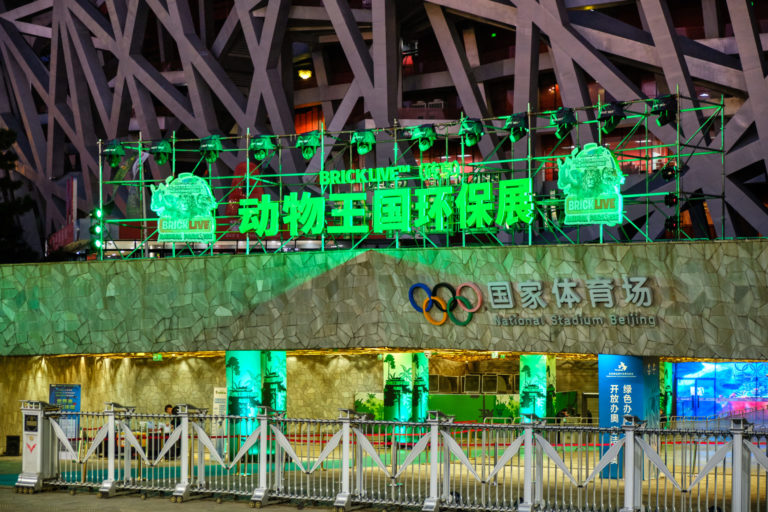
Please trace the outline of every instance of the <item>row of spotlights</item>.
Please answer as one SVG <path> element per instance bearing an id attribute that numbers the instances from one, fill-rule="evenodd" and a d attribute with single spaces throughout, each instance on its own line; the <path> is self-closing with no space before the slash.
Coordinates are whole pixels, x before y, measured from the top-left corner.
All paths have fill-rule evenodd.
<path id="1" fill-rule="evenodd" d="M 626 116 L 623 102 L 612 102 L 601 106 L 598 119 L 601 124 L 601 131 L 605 134 L 611 133 Z M 660 127 L 668 124 L 675 119 L 677 107 L 676 97 L 670 95 L 663 95 L 654 99 L 649 113 L 658 117 L 656 121 Z M 576 114 L 573 108 L 562 107 L 550 115 L 550 123 L 557 127 L 555 134 L 561 141 L 577 124 Z M 467 118 L 462 121 L 458 134 L 466 147 L 475 146 L 485 133 L 483 124 L 479 119 Z M 509 130 L 511 142 L 517 142 L 529 132 L 528 114 L 524 113 L 517 113 L 504 118 L 504 130 Z M 434 125 L 428 124 L 410 128 L 410 139 L 418 142 L 419 151 L 425 151 L 431 148 L 437 138 Z M 214 163 L 224 149 L 219 135 L 212 135 L 200 140 L 199 150 L 206 162 Z M 305 159 L 310 160 L 319 148 L 321 135 L 318 130 L 299 135 L 297 145 Z M 249 148 L 257 159 L 264 160 L 276 147 L 273 136 L 265 135 L 252 139 Z M 350 142 L 356 146 L 358 154 L 365 155 L 371 151 L 376 142 L 375 132 L 370 130 L 353 133 Z M 167 164 L 172 151 L 170 141 L 162 140 L 153 143 L 147 150 L 159 165 Z M 119 141 L 113 140 L 104 146 L 103 153 L 110 167 L 117 167 L 125 154 L 125 149 Z"/>

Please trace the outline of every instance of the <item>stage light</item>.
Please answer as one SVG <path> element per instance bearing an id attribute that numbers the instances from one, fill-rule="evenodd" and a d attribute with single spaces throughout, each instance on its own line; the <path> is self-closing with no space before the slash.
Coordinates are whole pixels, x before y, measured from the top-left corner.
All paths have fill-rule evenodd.
<path id="1" fill-rule="evenodd" d="M 675 179 L 678 173 L 678 169 L 674 161 L 669 161 L 664 166 L 661 171 L 662 178 L 666 181 L 671 181 Z"/>
<path id="2" fill-rule="evenodd" d="M 251 140 L 249 144 L 249 149 L 253 154 L 254 158 L 258 160 L 264 160 L 270 153 L 276 149 L 276 146 L 273 141 L 273 137 L 268 135 L 262 135 Z"/>
<path id="3" fill-rule="evenodd" d="M 557 126 L 555 134 L 561 141 L 577 124 L 575 112 L 572 108 L 560 107 L 555 113 L 551 114 L 551 123 Z"/>
<path id="4" fill-rule="evenodd" d="M 477 144 L 484 134 L 484 129 L 481 121 L 473 118 L 467 118 L 462 121 L 460 126 L 459 135 L 462 139 L 466 147 L 471 147 Z"/>
<path id="5" fill-rule="evenodd" d="M 674 217 L 670 217 L 665 220 L 665 230 L 673 232 L 677 231 L 679 225 L 676 216 L 672 216 Z"/>
<path id="6" fill-rule="evenodd" d="M 125 150 L 120 142 L 116 140 L 112 140 L 104 147 L 102 151 L 103 155 L 107 158 L 108 165 L 112 168 L 117 167 L 120 163 L 122 159 L 125 155 Z"/>
<path id="7" fill-rule="evenodd" d="M 310 160 L 315 154 L 320 145 L 320 137 L 318 132 L 316 130 L 299 135 L 297 141 L 297 146 L 301 151 L 302 155 L 305 160 Z"/>
<path id="8" fill-rule="evenodd" d="M 202 139 L 201 138 L 199 150 L 205 160 L 209 165 L 215 162 L 223 148 L 220 137 L 217 135 L 212 135 Z"/>
<path id="9" fill-rule="evenodd" d="M 420 151 L 425 151 L 431 148 L 437 137 L 434 125 L 429 124 L 427 125 L 422 125 L 411 128 L 410 140 L 417 140 Z"/>
<path id="10" fill-rule="evenodd" d="M 376 142 L 375 134 L 371 129 L 353 133 L 350 143 L 356 146 L 357 153 L 360 155 L 364 155 L 370 152 L 373 148 Z"/>
<path id="11" fill-rule="evenodd" d="M 153 155 L 154 160 L 158 165 L 162 165 L 166 164 L 169 160 L 172 153 L 172 148 L 171 143 L 167 140 L 162 140 L 152 143 L 148 149 L 148 152 Z"/>
<path id="12" fill-rule="evenodd" d="M 603 134 L 610 134 L 622 120 L 626 118 L 624 111 L 622 102 L 612 102 L 607 104 L 601 105 L 599 116 L 599 120 L 601 123 L 601 130 Z"/>
<path id="13" fill-rule="evenodd" d="M 675 119 L 677 108 L 677 101 L 675 97 L 671 95 L 663 95 L 655 98 L 652 104 L 650 114 L 658 116 L 656 122 L 658 126 L 663 126 L 669 123 Z"/>
<path id="14" fill-rule="evenodd" d="M 505 118 L 504 130 L 510 130 L 510 138 L 513 143 L 519 140 L 529 132 L 528 118 L 527 113 L 517 113 Z"/>
<path id="15" fill-rule="evenodd" d="M 95 249 L 101 249 L 103 246 L 103 220 L 104 214 L 103 210 L 99 208 L 95 208 L 90 215 L 90 226 L 89 230 L 91 235 L 91 246 Z"/>
<path id="16" fill-rule="evenodd" d="M 673 193 L 668 193 L 664 198 L 664 204 L 669 207 L 673 207 L 677 205 L 679 200 L 677 195 Z"/>

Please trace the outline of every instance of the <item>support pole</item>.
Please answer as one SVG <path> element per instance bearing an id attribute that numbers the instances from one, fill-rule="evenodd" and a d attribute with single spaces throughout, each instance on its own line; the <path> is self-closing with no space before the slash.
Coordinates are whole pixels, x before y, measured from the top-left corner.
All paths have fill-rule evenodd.
<path id="1" fill-rule="evenodd" d="M 103 213 L 103 158 L 102 154 L 103 148 L 103 143 L 101 139 L 98 140 L 99 160 L 99 204 L 98 209 Z M 98 258 L 100 261 L 103 260 L 104 251 L 103 249 L 104 243 L 104 239 L 103 228 L 99 235 L 100 241 L 100 245 L 98 249 Z M 102 224 L 106 225 L 105 224 L 102 219 Z"/>
<path id="2" fill-rule="evenodd" d="M 340 419 L 342 423 L 342 433 L 341 446 L 342 450 L 341 485 L 341 492 L 337 494 L 334 503 L 334 508 L 336 512 L 349 511 L 351 503 L 350 480 L 350 432 L 351 410 L 341 410 Z"/>
<path id="3" fill-rule="evenodd" d="M 440 448 L 439 441 L 439 416 L 437 411 L 428 411 L 428 417 L 427 422 L 430 427 L 430 469 L 429 492 L 428 496 L 425 500 L 422 507 L 422 512 L 438 512 L 440 503 L 439 490 L 439 453 Z M 449 466 L 444 469 L 444 478 L 446 478 Z M 447 489 L 444 488 L 444 494 Z"/>
<path id="4" fill-rule="evenodd" d="M 625 486 L 624 493 L 624 505 L 619 512 L 637 512 L 641 510 L 643 463 L 643 458 L 642 451 L 639 446 L 635 441 L 636 430 L 639 426 L 636 418 L 632 416 L 624 416 L 625 423 L 623 427 L 625 433 L 624 456 L 624 474 L 623 474 Z"/>
<path id="5" fill-rule="evenodd" d="M 259 425 L 259 451 L 258 455 L 259 463 L 258 486 L 254 491 L 250 501 L 257 507 L 262 507 L 267 504 L 269 497 L 269 493 L 267 477 L 268 465 L 267 441 L 269 428 L 269 419 L 268 408 L 260 406 L 257 418 Z"/>
<path id="6" fill-rule="evenodd" d="M 534 455 L 534 440 L 533 435 L 534 423 L 529 422 L 525 424 L 524 433 L 524 473 L 523 496 L 523 501 L 518 508 L 518 512 L 532 512 L 535 508 L 534 502 L 533 477 Z"/>
<path id="7" fill-rule="evenodd" d="M 109 497 L 114 495 L 115 491 L 115 443 L 115 403 L 107 403 L 107 408 L 105 411 L 107 422 L 107 452 L 108 456 L 107 477 L 102 483 L 99 492 L 101 497 Z"/>
<path id="8" fill-rule="evenodd" d="M 736 418 L 731 420 L 732 446 L 732 501 L 731 510 L 750 510 L 750 452 L 744 447 L 745 439 L 745 434 L 751 430 L 749 424 L 745 418 Z"/>
<path id="9" fill-rule="evenodd" d="M 181 445 L 180 449 L 181 459 L 180 476 L 173 492 L 173 495 L 178 503 L 189 497 L 189 410 L 189 406 L 185 404 L 178 405 L 180 418 L 181 434 L 180 441 Z"/>

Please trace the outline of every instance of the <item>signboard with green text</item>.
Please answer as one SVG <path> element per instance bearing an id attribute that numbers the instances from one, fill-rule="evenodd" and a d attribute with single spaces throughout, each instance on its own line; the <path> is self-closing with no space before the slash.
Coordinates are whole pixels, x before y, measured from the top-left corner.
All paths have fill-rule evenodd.
<path id="1" fill-rule="evenodd" d="M 176 177 L 170 177 L 158 186 L 151 185 L 152 198 L 150 207 L 158 216 L 158 241 L 165 242 L 199 242 L 206 243 L 215 241 L 215 232 L 216 224 L 213 212 L 217 205 L 208 183 L 202 178 L 189 173 L 183 173 Z"/>
<path id="2" fill-rule="evenodd" d="M 610 149 L 589 142 L 581 149 L 575 148 L 569 156 L 559 162 L 558 186 L 565 194 L 565 225 L 576 225 L 603 224 L 611 226 L 621 223 L 623 215 L 623 199 L 619 189 L 626 179 Z"/>
<path id="3" fill-rule="evenodd" d="M 283 228 L 290 237 L 328 235 L 332 236 L 404 233 L 453 233 L 458 231 L 486 233 L 508 228 L 518 223 L 530 224 L 534 217 L 532 181 L 526 178 L 491 181 L 487 176 L 463 175 L 458 162 L 422 163 L 415 175 L 409 165 L 379 168 L 346 170 L 324 170 L 319 173 L 319 183 L 325 192 L 289 192 L 280 202 L 268 194 L 240 200 L 238 213 L 241 220 L 239 229 L 241 233 L 252 233 L 259 237 L 276 236 Z M 406 185 L 418 180 L 422 187 L 411 187 Z"/>

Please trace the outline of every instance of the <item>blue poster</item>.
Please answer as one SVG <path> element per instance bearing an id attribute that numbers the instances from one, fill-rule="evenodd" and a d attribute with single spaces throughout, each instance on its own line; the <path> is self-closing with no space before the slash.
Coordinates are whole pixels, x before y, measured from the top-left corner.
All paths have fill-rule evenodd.
<path id="1" fill-rule="evenodd" d="M 49 404 L 58 406 L 63 412 L 79 412 L 81 404 L 81 385 L 77 384 L 51 384 L 49 387 Z"/>
<path id="2" fill-rule="evenodd" d="M 51 384 L 49 387 L 49 403 L 59 407 L 63 413 L 59 420 L 59 424 L 75 450 L 78 450 L 77 444 L 79 425 L 79 415 L 81 404 L 81 385 L 77 384 Z M 62 457 L 71 456 L 68 452 L 65 454 L 61 454 Z"/>
<path id="3" fill-rule="evenodd" d="M 647 420 L 650 426 L 658 426 L 659 416 L 659 358 L 629 356 L 599 355 L 598 359 L 599 381 L 599 427 L 604 428 L 622 427 L 625 416 L 634 416 L 643 421 Z M 622 478 L 623 466 L 623 451 L 616 460 L 603 470 L 603 478 Z M 601 454 L 605 452 L 622 437 L 622 433 L 603 434 Z"/>

